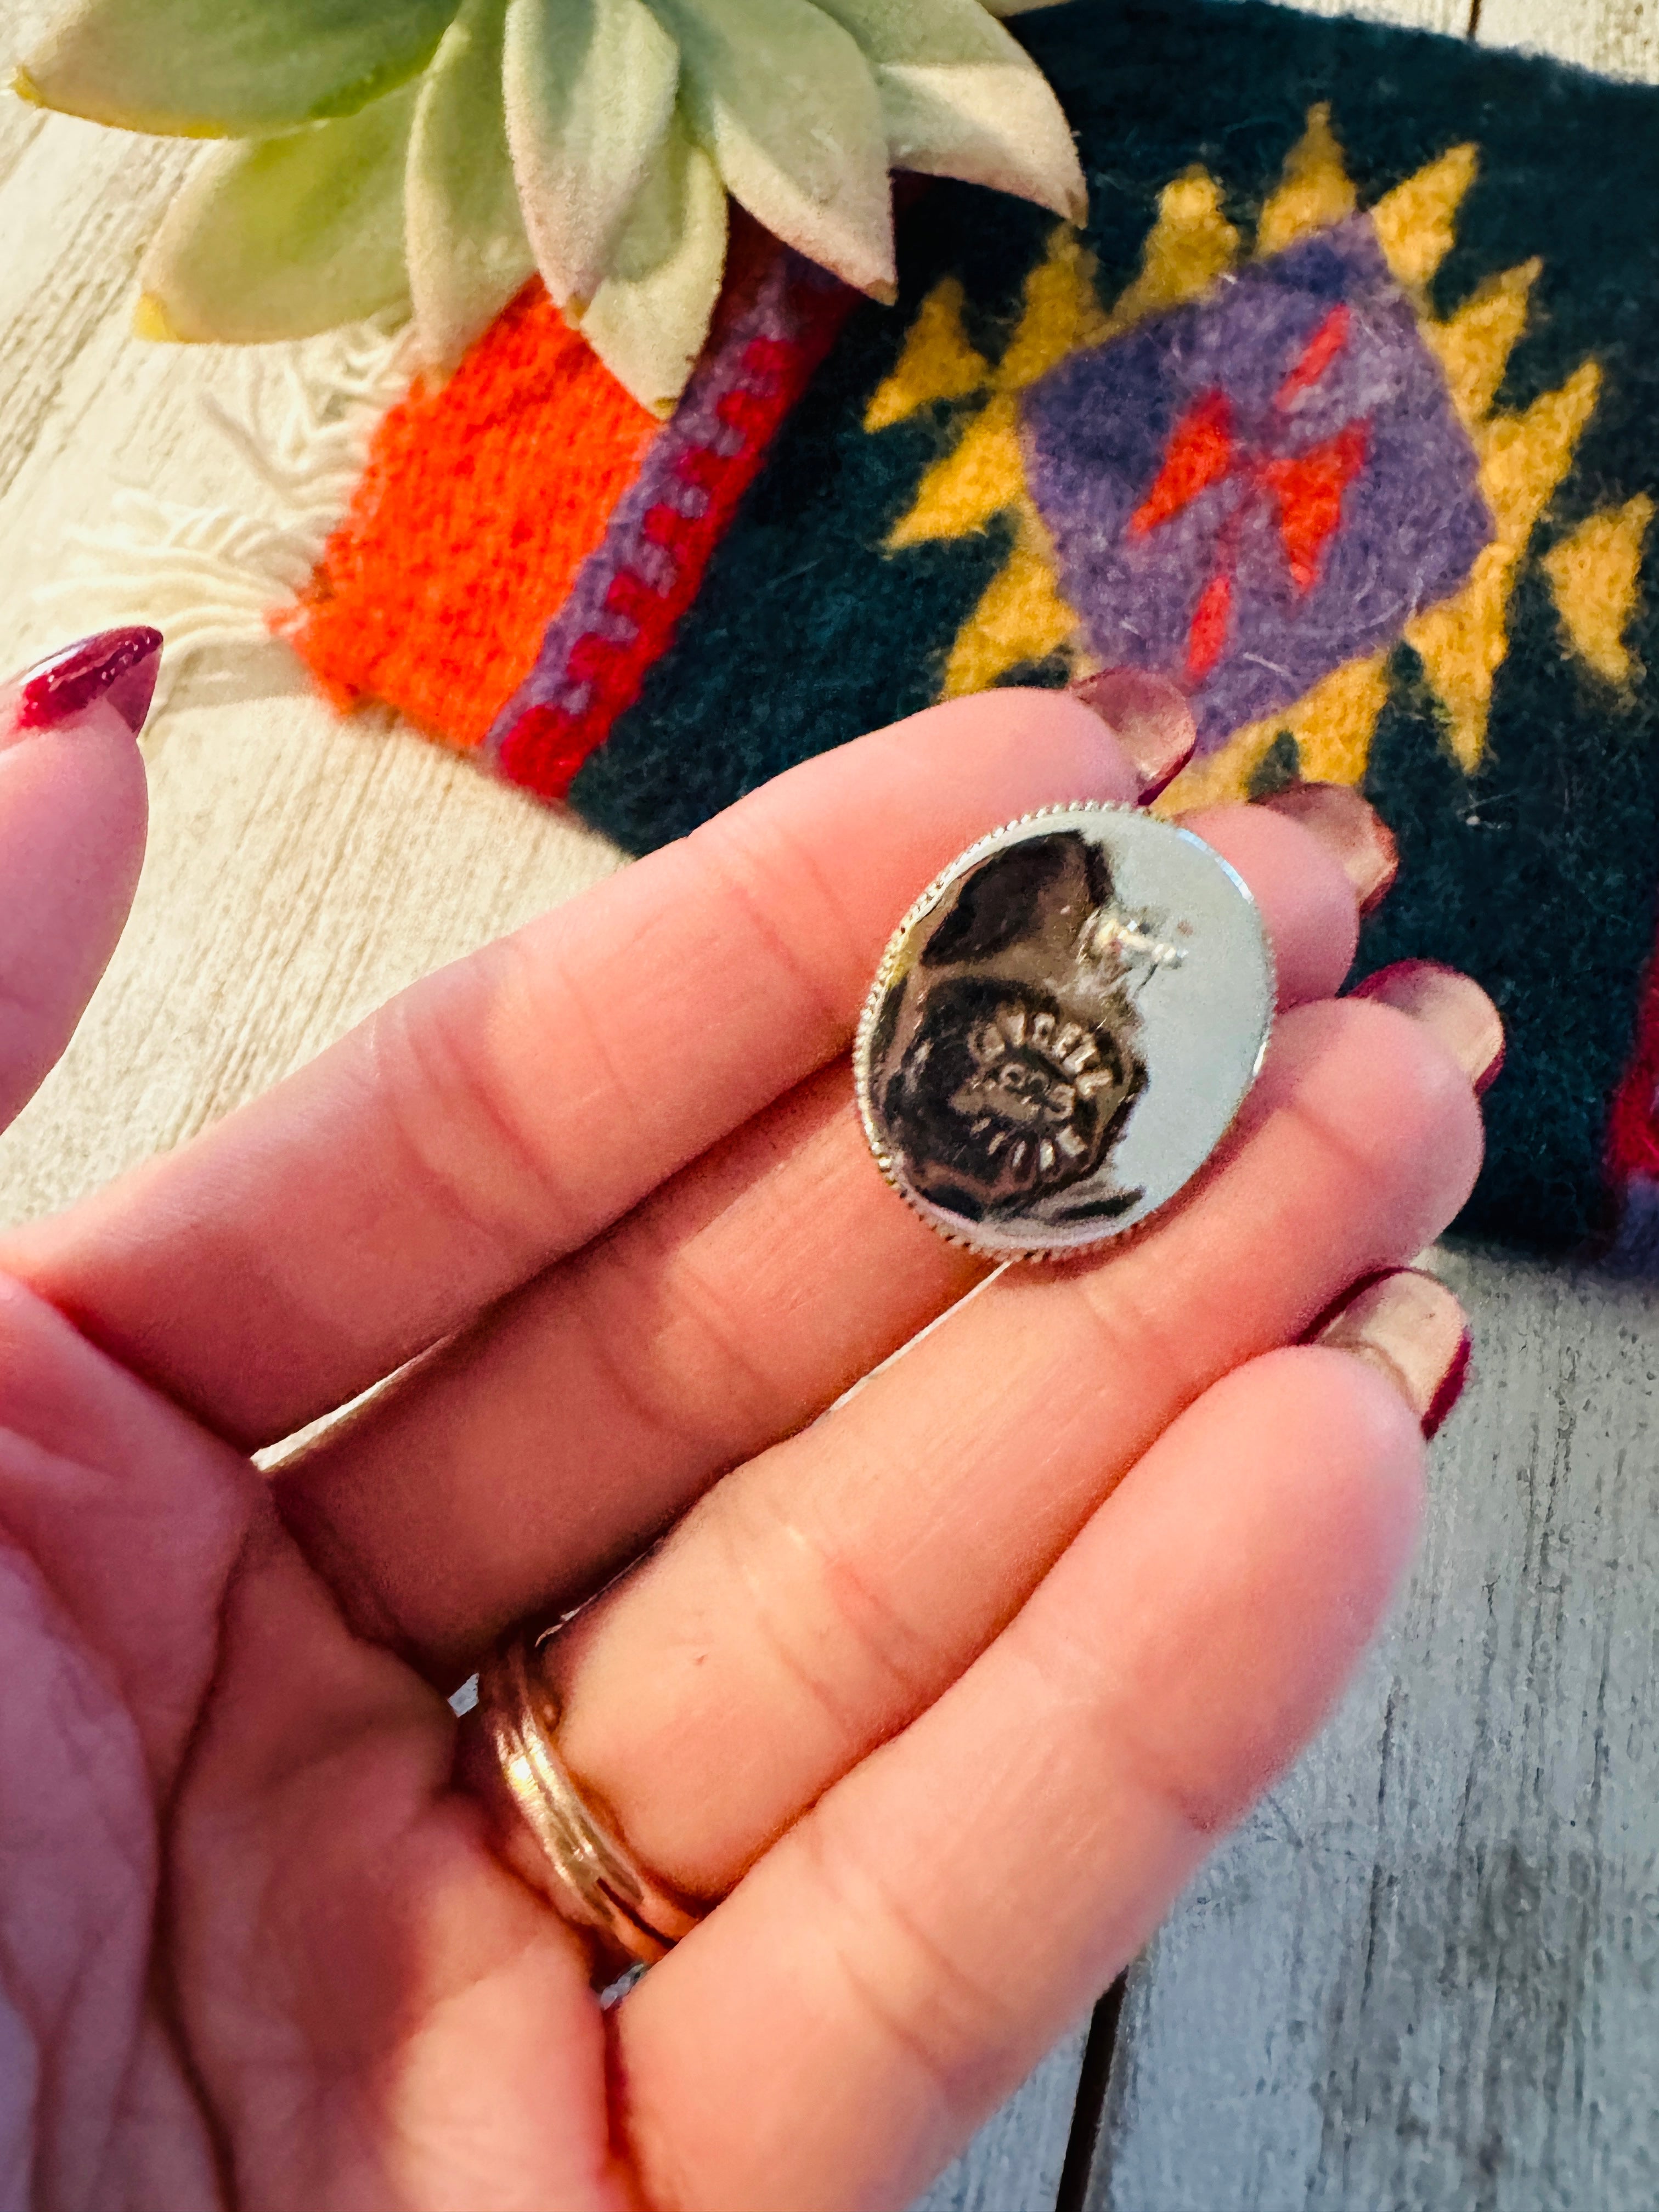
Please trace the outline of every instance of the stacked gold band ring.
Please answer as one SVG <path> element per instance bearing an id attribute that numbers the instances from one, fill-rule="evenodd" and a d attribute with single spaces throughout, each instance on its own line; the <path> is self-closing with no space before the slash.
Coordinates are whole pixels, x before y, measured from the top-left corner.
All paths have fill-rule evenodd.
<path id="1" fill-rule="evenodd" d="M 462 1762 L 467 1781 L 490 1812 L 501 1855 L 569 1923 L 592 1930 L 630 1960 L 653 1964 L 696 1925 L 701 1913 L 648 1873 L 633 1856 L 611 1821 L 578 1787 L 562 1762 L 557 1742 L 558 1705 L 538 1661 L 552 1632 L 520 1631 L 505 1638 L 479 1670 L 477 1706 L 464 1724 Z"/>

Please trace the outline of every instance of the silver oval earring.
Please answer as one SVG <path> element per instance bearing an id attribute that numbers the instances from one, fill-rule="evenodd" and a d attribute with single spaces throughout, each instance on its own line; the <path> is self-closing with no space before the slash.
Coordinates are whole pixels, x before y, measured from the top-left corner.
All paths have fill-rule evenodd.
<path id="1" fill-rule="evenodd" d="M 1007 824 L 971 846 L 924 891 L 889 944 L 866 1005 L 854 1050 L 860 1114 L 878 1164 L 905 1200 L 940 1233 L 998 1257 L 1054 1258 L 1129 1231 L 1174 1197 L 1202 1166 L 1233 1121 L 1265 1054 L 1275 1000 L 1272 955 L 1254 898 L 1234 869 L 1196 836 L 1133 808 L 1081 803 L 1045 809 Z"/>

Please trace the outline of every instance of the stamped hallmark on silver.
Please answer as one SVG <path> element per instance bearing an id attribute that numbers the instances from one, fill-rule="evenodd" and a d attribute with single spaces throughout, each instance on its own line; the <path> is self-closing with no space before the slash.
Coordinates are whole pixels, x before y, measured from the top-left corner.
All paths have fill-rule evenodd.
<path id="1" fill-rule="evenodd" d="M 1272 957 L 1253 897 L 1231 866 L 1193 834 L 1127 807 L 1082 804 L 1047 809 L 1004 826 L 965 851 L 922 895 L 890 940 L 866 1005 L 854 1051 L 859 1109 L 877 1162 L 903 1197 L 943 1234 L 1000 1257 L 1057 1257 L 1126 1232 L 1170 1200 L 1202 1165 L 1233 1121 L 1266 1051 L 1275 996 Z"/>

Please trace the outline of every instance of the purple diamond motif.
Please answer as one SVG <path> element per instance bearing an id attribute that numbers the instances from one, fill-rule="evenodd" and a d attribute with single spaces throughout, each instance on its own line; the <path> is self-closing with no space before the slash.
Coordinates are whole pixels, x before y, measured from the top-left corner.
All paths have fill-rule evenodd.
<path id="1" fill-rule="evenodd" d="M 1459 590 L 1493 532 L 1473 446 L 1366 216 L 1354 216 L 1225 280 L 1204 299 L 1151 319 L 1119 339 L 1070 357 L 1025 393 L 1023 414 L 1028 482 L 1058 553 L 1062 587 L 1101 661 L 1170 674 L 1188 688 L 1204 751 L 1296 700 L 1332 670 L 1395 643 L 1413 615 Z"/>

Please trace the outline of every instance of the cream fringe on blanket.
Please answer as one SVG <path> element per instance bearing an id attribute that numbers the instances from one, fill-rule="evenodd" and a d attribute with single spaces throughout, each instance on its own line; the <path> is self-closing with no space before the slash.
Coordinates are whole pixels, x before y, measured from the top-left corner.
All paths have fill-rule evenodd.
<path id="1" fill-rule="evenodd" d="M 42 603 L 72 602 L 83 629 L 137 620 L 154 623 L 166 636 L 160 704 L 192 666 L 272 644 L 268 619 L 302 588 L 348 506 L 378 422 L 407 390 L 418 366 L 412 329 L 367 322 L 299 345 L 246 349 L 236 362 L 240 388 L 229 403 L 205 390 L 198 400 L 207 422 L 234 448 L 258 486 L 246 507 L 184 505 L 131 487 L 116 490 L 105 523 L 70 530 L 57 574 L 35 594 Z"/>

